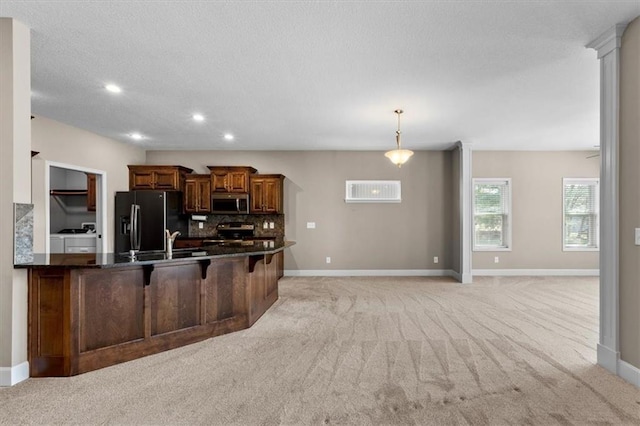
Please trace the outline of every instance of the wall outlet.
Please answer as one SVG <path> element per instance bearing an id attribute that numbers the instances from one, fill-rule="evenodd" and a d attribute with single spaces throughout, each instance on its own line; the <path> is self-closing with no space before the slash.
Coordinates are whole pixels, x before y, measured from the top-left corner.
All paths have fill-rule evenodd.
<path id="1" fill-rule="evenodd" d="M 433 259 L 433 262 L 437 264 L 439 261 L 439 259 L 436 255 Z"/>
<path id="2" fill-rule="evenodd" d="M 268 229 L 268 225 L 269 226 L 267 221 L 264 221 L 263 224 L 263 229 Z"/>
<path id="3" fill-rule="evenodd" d="M 316 227 L 316 223 L 314 222 L 307 222 L 307 229 L 315 229 Z"/>
<path id="4" fill-rule="evenodd" d="M 331 257 L 326 257 L 326 263 L 329 264 L 331 263 Z"/>
<path id="5" fill-rule="evenodd" d="M 270 229 L 274 229 L 275 225 L 274 222 L 269 222 L 269 227 Z"/>
<path id="6" fill-rule="evenodd" d="M 204 227 L 202 222 L 199 222 L 198 224 L 198 228 L 200 229 L 204 229 L 202 228 Z"/>
<path id="7" fill-rule="evenodd" d="M 640 228 L 635 228 L 635 245 L 640 246 Z"/>
<path id="8" fill-rule="evenodd" d="M 496 256 L 494 258 L 494 263 L 499 263 L 499 258 L 500 257 Z"/>

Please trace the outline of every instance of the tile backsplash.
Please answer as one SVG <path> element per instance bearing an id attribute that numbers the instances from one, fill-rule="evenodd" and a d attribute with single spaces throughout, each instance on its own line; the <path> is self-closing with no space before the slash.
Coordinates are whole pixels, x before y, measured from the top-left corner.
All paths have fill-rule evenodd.
<path id="1" fill-rule="evenodd" d="M 14 203 L 14 264 L 19 264 L 28 263 L 33 261 L 33 211 L 34 205 L 32 204 Z"/>
<path id="2" fill-rule="evenodd" d="M 252 223 L 256 226 L 254 233 L 256 237 L 284 237 L 284 214 L 264 215 L 236 215 L 207 215 L 207 221 L 201 221 L 189 220 L 189 237 L 210 237 L 216 235 L 216 226 L 221 222 L 241 222 Z M 265 221 L 268 225 L 272 221 L 274 224 L 274 229 L 264 228 Z M 203 228 L 199 229 L 199 223 L 203 223 Z"/>

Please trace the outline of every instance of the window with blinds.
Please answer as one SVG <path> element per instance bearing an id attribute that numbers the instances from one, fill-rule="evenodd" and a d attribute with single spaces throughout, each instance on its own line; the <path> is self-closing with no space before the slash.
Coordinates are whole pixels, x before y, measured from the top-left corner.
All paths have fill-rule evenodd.
<path id="1" fill-rule="evenodd" d="M 475 250 L 511 250 L 511 219 L 510 215 L 511 205 L 511 183 L 509 178 L 499 179 L 482 179 L 478 178 L 473 180 L 474 196 L 473 200 L 474 222 L 473 245 Z"/>
<path id="2" fill-rule="evenodd" d="M 401 203 L 401 181 L 369 180 L 347 180 L 346 185 L 345 203 Z"/>
<path id="3" fill-rule="evenodd" d="M 599 179 L 595 178 L 582 179 L 566 178 L 563 181 L 563 250 L 598 250 L 599 246 Z"/>

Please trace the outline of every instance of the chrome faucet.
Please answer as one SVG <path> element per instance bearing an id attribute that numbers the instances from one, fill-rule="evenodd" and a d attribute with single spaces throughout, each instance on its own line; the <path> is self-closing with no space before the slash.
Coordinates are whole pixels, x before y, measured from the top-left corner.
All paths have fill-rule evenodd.
<path id="1" fill-rule="evenodd" d="M 168 229 L 165 230 L 166 236 L 166 253 L 168 258 L 172 257 L 172 249 L 173 243 L 175 239 L 180 233 L 179 231 L 175 231 L 172 235 Z"/>

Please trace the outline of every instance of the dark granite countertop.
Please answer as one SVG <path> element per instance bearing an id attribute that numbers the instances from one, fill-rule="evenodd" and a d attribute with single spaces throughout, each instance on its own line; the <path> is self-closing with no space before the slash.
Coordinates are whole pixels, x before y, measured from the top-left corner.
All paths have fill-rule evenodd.
<path id="1" fill-rule="evenodd" d="M 128 255 L 112 253 L 84 254 L 34 254 L 34 262 L 14 265 L 14 268 L 43 268 L 56 267 L 79 268 L 104 268 L 147 265 L 162 263 L 169 263 L 190 260 L 273 254 L 283 250 L 295 244 L 293 241 L 273 240 L 259 241 L 252 245 L 239 245 L 231 244 L 209 245 L 200 248 L 182 249 L 174 249 L 172 256 L 168 257 L 165 252 L 146 252 L 138 253 L 135 259 L 131 259 Z"/>

